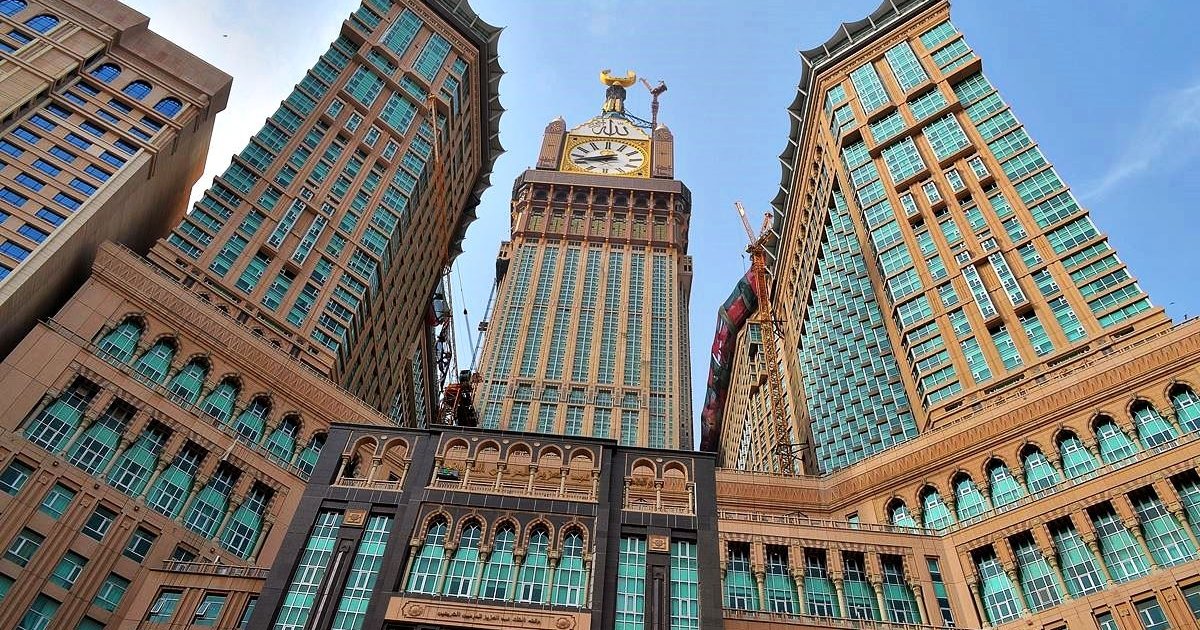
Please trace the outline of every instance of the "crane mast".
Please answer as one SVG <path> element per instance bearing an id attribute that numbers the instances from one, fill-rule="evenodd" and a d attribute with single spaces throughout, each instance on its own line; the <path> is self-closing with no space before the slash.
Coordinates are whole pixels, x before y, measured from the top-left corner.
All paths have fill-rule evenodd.
<path id="1" fill-rule="evenodd" d="M 767 213 L 759 233 L 755 234 L 742 204 L 735 201 L 735 206 L 749 239 L 747 251 L 750 256 L 752 274 L 758 293 L 758 306 L 756 318 L 761 330 L 768 389 L 769 407 L 769 417 L 774 433 L 773 453 L 780 473 L 789 476 L 797 473 L 796 451 L 791 440 L 791 425 L 785 412 L 782 379 L 778 362 L 777 331 L 766 261 L 766 243 L 770 235 L 771 214 Z"/>

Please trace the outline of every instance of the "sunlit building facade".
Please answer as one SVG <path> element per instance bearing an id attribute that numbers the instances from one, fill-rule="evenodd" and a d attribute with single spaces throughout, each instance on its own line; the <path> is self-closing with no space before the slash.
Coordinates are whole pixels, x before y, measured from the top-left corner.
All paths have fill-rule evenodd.
<path id="1" fill-rule="evenodd" d="M 1196 390 L 1200 373 L 1200 327 L 1193 321 L 1175 325 L 1148 298 L 986 75 L 983 62 L 952 23 L 945 0 L 885 1 L 869 18 L 846 24 L 823 46 L 806 52 L 774 215 L 773 292 L 782 334 L 779 349 L 807 474 L 791 478 L 769 475 L 771 452 L 762 452 L 744 412 L 754 401 L 752 390 L 730 386 L 720 423 L 708 425 L 703 442 L 722 449 L 716 474 L 726 628 L 879 626 L 920 623 L 928 626 L 1123 630 L 1195 627 L 1200 614 L 1199 500 L 1200 426 Z M 754 363 L 742 361 L 730 384 L 753 376 Z"/>
<path id="2" fill-rule="evenodd" d="M 158 227 L 148 259 L 120 244 L 104 243 L 87 254 L 95 260 L 81 288 L 57 296 L 60 307 L 26 333 L 0 366 L 0 572 L 0 628 L 248 627 L 260 589 L 335 421 L 378 427 L 421 422 L 418 412 L 432 404 L 428 315 L 431 293 L 472 215 L 497 147 L 495 30 L 460 3 L 369 0 L 343 23 L 337 40 L 190 212 Z M 12 163 L 58 155 L 50 143 L 76 155 L 77 167 L 123 155 L 124 134 L 154 122 L 208 133 L 199 98 L 167 90 L 188 85 L 187 64 L 156 80 L 149 64 L 115 46 L 74 69 L 60 88 L 63 103 L 85 103 L 65 116 L 57 110 L 58 92 L 16 123 L 42 140 L 12 140 Z M 148 58 L 167 67 L 172 50 L 188 63 L 200 64 L 145 30 L 145 18 L 116 5 L 96 4 L 94 20 L 72 2 L 63 2 L 63 20 L 48 36 L 70 27 L 81 38 L 102 18 L 127 26 L 122 47 L 148 39 Z M 160 135 L 125 158 L 141 168 Z M 130 180 L 131 199 L 156 193 L 141 180 Z M 187 149 L 198 174 L 205 147 L 179 146 Z M 116 186 L 125 171 L 113 171 L 97 194 Z M 119 102 L 144 117 L 128 125 Z M 187 198 L 187 179 L 165 199 Z M 179 112 L 158 106 L 172 97 L 182 102 Z M 39 174 L 49 201 L 54 202 L 50 178 Z M 378 362 L 378 371 L 352 368 L 362 361 Z M 0 2 L 2 14 L 25 2 Z M 30 191 L 28 208 L 44 200 Z M 150 206 L 165 216 L 170 206 Z"/>

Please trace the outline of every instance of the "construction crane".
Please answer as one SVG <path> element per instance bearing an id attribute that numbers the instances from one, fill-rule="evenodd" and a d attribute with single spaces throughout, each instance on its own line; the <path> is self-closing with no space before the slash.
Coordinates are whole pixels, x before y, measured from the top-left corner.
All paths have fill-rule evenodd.
<path id="1" fill-rule="evenodd" d="M 782 379 L 778 362 L 777 331 L 766 262 L 766 244 L 771 235 L 771 214 L 767 213 L 759 233 L 755 234 L 742 204 L 735 201 L 735 206 L 749 239 L 749 244 L 746 250 L 750 256 L 753 281 L 757 289 L 758 305 L 756 320 L 760 325 L 767 377 L 770 421 L 774 431 L 774 455 L 780 473 L 789 476 L 797 474 L 796 448 L 791 441 L 791 425 L 785 412 Z"/>

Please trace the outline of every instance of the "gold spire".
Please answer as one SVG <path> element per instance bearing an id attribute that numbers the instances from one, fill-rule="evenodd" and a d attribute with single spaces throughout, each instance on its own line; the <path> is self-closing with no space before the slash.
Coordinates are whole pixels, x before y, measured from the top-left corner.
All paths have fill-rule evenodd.
<path id="1" fill-rule="evenodd" d="M 637 81 L 637 75 L 633 70 L 627 71 L 626 77 L 615 77 L 610 75 L 611 69 L 603 69 L 600 74 L 600 82 L 608 87 L 606 91 L 606 98 L 602 111 L 606 113 L 624 113 L 624 102 L 626 95 L 626 88 L 631 86 Z"/>

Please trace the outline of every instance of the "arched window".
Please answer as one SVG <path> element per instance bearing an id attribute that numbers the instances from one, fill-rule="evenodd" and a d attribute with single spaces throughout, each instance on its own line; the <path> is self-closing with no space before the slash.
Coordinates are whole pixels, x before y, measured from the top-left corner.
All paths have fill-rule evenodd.
<path id="1" fill-rule="evenodd" d="M 1058 446 L 1064 474 L 1069 478 L 1076 478 L 1095 471 L 1099 465 L 1094 456 L 1074 433 L 1065 432 L 1058 437 Z"/>
<path id="2" fill-rule="evenodd" d="M 493 550 L 483 570 L 478 598 L 492 600 L 509 600 L 509 590 L 514 562 L 513 552 L 516 538 L 515 531 L 512 526 L 506 523 L 495 534 L 493 544 Z"/>
<path id="3" fill-rule="evenodd" d="M 993 506 L 999 508 L 1020 499 L 1026 495 L 1025 489 L 1013 475 L 1005 463 L 999 460 L 993 460 L 987 467 L 989 489 Z"/>
<path id="4" fill-rule="evenodd" d="M 25 25 L 41 33 L 45 33 L 49 31 L 59 24 L 59 18 L 48 14 L 40 14 L 27 20 Z"/>
<path id="5" fill-rule="evenodd" d="M 1022 455 L 1022 465 L 1024 472 L 1026 484 L 1030 493 L 1037 493 L 1057 485 L 1061 481 L 1058 472 L 1050 461 L 1037 447 L 1028 446 Z"/>
<path id="6" fill-rule="evenodd" d="M 283 463 L 290 463 L 296 444 L 296 438 L 299 433 L 299 422 L 294 415 L 285 416 L 265 442 L 269 453 Z"/>
<path id="7" fill-rule="evenodd" d="M 924 526 L 933 529 L 944 529 L 954 523 L 954 516 L 936 489 L 929 487 L 921 493 L 922 510 L 924 518 Z"/>
<path id="8" fill-rule="evenodd" d="M 175 374 L 167 386 L 170 397 L 184 404 L 191 404 L 196 401 L 203 387 L 204 381 L 209 369 L 208 362 L 202 358 L 194 358 Z"/>
<path id="9" fill-rule="evenodd" d="M 207 539 L 214 535 L 228 508 L 230 495 L 239 475 L 238 471 L 226 463 L 221 463 L 206 485 L 199 491 L 190 506 L 184 521 L 184 525 Z"/>
<path id="10" fill-rule="evenodd" d="M 1185 431 L 1196 432 L 1200 431 L 1200 398 L 1188 386 L 1180 385 L 1172 389 L 1171 396 L 1172 407 L 1181 426 Z"/>
<path id="11" fill-rule="evenodd" d="M 423 545 L 413 561 L 408 581 L 407 592 L 435 594 L 438 580 L 442 573 L 445 553 L 444 548 L 448 527 L 445 519 L 437 518 L 428 528 Z"/>
<path id="12" fill-rule="evenodd" d="M 68 457 L 70 463 L 77 466 L 89 474 L 96 474 L 104 468 L 115 453 L 120 441 L 137 410 L 127 403 L 118 399 L 113 401 L 108 407 L 75 442 Z"/>
<path id="13" fill-rule="evenodd" d="M 235 402 L 241 390 L 234 379 L 226 378 L 217 387 L 213 389 L 203 401 L 200 407 L 202 412 L 209 415 L 222 422 L 227 422 L 231 416 Z"/>
<path id="14" fill-rule="evenodd" d="M 106 83 L 110 83 L 121 74 L 121 70 L 117 65 L 110 63 L 104 63 L 92 70 L 90 75 Z"/>
<path id="15" fill-rule="evenodd" d="M 989 509 L 988 502 L 968 474 L 960 473 L 954 482 L 956 516 L 958 520 L 963 521 L 979 515 Z"/>
<path id="16" fill-rule="evenodd" d="M 472 597 L 474 593 L 475 577 L 479 562 L 479 547 L 482 536 L 482 531 L 478 522 L 472 521 L 464 527 L 460 536 L 458 547 L 448 569 L 443 591 L 444 595 L 454 597 Z"/>
<path id="17" fill-rule="evenodd" d="M 237 435 L 253 443 L 257 443 L 263 434 L 267 418 L 271 410 L 271 405 L 268 399 L 262 396 L 257 396 L 252 401 L 238 417 L 232 428 Z"/>
<path id="18" fill-rule="evenodd" d="M 1144 401 L 1138 401 L 1131 410 L 1137 434 L 1144 448 L 1153 448 L 1176 438 L 1178 434 L 1176 430 L 1157 410 L 1153 405 Z"/>
<path id="19" fill-rule="evenodd" d="M 137 440 L 122 453 L 109 473 L 108 480 L 113 487 L 133 497 L 140 496 L 157 464 L 159 456 L 169 436 L 169 430 L 156 423 L 151 423 L 149 427 L 138 436 Z"/>
<path id="20" fill-rule="evenodd" d="M 147 505 L 156 511 L 172 519 L 176 517 L 190 493 L 195 475 L 205 454 L 200 448 L 188 442 L 179 452 L 169 466 L 159 475 L 147 496 Z"/>
<path id="21" fill-rule="evenodd" d="M 223 547 L 241 558 L 250 558 L 261 531 L 267 504 L 271 496 L 271 490 L 256 482 L 243 502 L 235 511 L 224 528 L 220 542 Z"/>
<path id="22" fill-rule="evenodd" d="M 53 453 L 57 453 L 65 446 L 64 441 L 75 432 L 88 406 L 98 391 L 97 386 L 82 378 L 77 378 L 66 391 L 56 397 L 54 401 L 41 410 L 34 419 L 27 423 L 24 433 L 27 439 Z"/>
<path id="23" fill-rule="evenodd" d="M 749 544 L 740 542 L 729 542 L 728 546 L 727 567 L 724 587 L 725 607 L 740 610 L 759 610 L 758 589 L 751 569 L 749 557 Z M 806 592 L 811 592 L 806 585 Z"/>
<path id="24" fill-rule="evenodd" d="M 584 554 L 584 539 L 578 530 L 572 530 L 564 537 L 560 561 L 555 573 L 554 585 L 551 598 L 551 603 L 556 605 L 571 606 L 583 606 L 586 577 L 583 560 Z"/>
<path id="25" fill-rule="evenodd" d="M 1116 424 L 1111 418 L 1101 416 L 1095 421 L 1094 430 L 1101 459 L 1106 463 L 1112 463 L 1131 456 L 1137 452 L 1137 447 Z"/>
<path id="26" fill-rule="evenodd" d="M 546 529 L 541 526 L 532 531 L 527 547 L 526 557 L 518 573 L 517 584 L 516 601 L 530 603 L 544 603 L 549 595 L 548 583 L 549 573 L 549 535 Z"/>
<path id="27" fill-rule="evenodd" d="M 135 99 L 140 100 L 149 94 L 152 88 L 149 83 L 141 80 L 135 80 L 126 85 L 121 92 Z"/>
<path id="28" fill-rule="evenodd" d="M 299 455 L 296 464 L 303 477 L 308 478 L 313 472 L 321 451 L 325 443 L 326 438 L 325 434 L 316 434 L 311 438 L 309 443 Z"/>
<path id="29" fill-rule="evenodd" d="M 917 527 L 918 525 L 910 511 L 902 500 L 896 499 L 891 504 L 888 510 L 888 515 L 889 521 L 892 525 L 904 527 Z"/>
<path id="30" fill-rule="evenodd" d="M 169 118 L 175 117 L 182 109 L 182 103 L 177 99 L 171 97 L 167 97 L 159 101 L 154 107 L 155 110 Z"/>
<path id="31" fill-rule="evenodd" d="M 152 347 L 145 351 L 134 365 L 134 371 L 159 384 L 166 376 L 176 351 L 176 343 L 170 338 L 157 341 Z"/>
<path id="32" fill-rule="evenodd" d="M 140 321 L 130 318 L 111 330 L 101 338 L 97 345 L 99 352 L 110 357 L 122 362 L 126 362 L 131 359 L 141 336 L 143 332 L 143 326 Z"/>
<path id="33" fill-rule="evenodd" d="M 27 2 L 24 0 L 0 0 L 0 14 L 10 16 L 14 15 L 27 8 Z"/>

